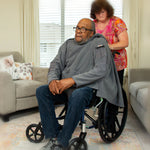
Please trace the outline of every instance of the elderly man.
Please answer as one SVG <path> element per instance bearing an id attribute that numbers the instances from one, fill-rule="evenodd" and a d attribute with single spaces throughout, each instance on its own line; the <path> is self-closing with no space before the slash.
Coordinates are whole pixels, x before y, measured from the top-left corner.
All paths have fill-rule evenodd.
<path id="1" fill-rule="evenodd" d="M 84 18 L 80 20 L 78 24 L 75 28 L 75 38 L 67 40 L 60 48 L 58 54 L 51 63 L 48 75 L 48 85 L 45 85 L 38 88 L 36 94 L 38 100 L 41 119 L 42 124 L 45 137 L 50 139 L 47 145 L 41 148 L 44 150 L 54 150 L 58 149 L 62 150 L 67 147 L 71 138 L 72 134 L 81 118 L 82 113 L 89 104 L 92 98 L 94 88 L 97 92 L 97 96 L 105 98 L 111 103 L 119 106 L 123 106 L 123 101 L 121 91 L 121 89 L 111 53 L 109 49 L 108 45 L 105 39 L 102 35 L 98 34 L 94 35 L 95 29 L 94 23 L 89 19 Z M 54 103 L 65 102 L 68 101 L 68 107 L 66 116 L 64 122 L 64 126 L 60 131 L 60 126 L 56 118 L 54 107 Z"/>

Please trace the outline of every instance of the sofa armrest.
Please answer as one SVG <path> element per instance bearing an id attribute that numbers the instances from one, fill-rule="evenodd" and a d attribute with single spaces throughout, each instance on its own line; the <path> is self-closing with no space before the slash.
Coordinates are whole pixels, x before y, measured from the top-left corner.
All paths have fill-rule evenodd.
<path id="1" fill-rule="evenodd" d="M 33 67 L 33 80 L 40 81 L 44 83 L 45 84 L 49 83 L 48 82 L 47 77 L 49 68 Z"/>
<path id="2" fill-rule="evenodd" d="M 11 75 L 6 72 L 0 72 L 0 114 L 4 115 L 7 114 L 14 112 L 16 109 L 16 104 L 15 89 L 15 85 L 12 79 Z"/>
<path id="3" fill-rule="evenodd" d="M 129 83 L 128 81 L 129 84 L 127 85 L 129 85 L 134 82 L 143 81 L 150 81 L 150 69 L 146 68 L 140 68 L 136 69 L 129 69 L 128 74 L 128 79 Z"/>

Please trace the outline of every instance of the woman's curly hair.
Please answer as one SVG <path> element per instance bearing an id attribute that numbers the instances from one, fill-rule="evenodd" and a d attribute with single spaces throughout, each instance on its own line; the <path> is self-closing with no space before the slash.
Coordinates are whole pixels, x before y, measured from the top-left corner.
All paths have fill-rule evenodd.
<path id="1" fill-rule="evenodd" d="M 91 8 L 90 17 L 94 19 L 96 19 L 96 18 L 95 14 L 98 13 L 103 9 L 107 11 L 107 17 L 110 18 L 114 15 L 114 9 L 110 3 L 106 0 L 96 0 L 92 3 Z"/>

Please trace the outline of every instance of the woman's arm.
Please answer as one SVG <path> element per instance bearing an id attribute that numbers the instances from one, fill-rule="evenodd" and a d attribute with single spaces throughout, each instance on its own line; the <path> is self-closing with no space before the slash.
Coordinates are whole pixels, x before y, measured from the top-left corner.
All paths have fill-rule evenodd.
<path id="1" fill-rule="evenodd" d="M 109 48 L 112 50 L 118 50 L 128 47 L 128 34 L 126 30 L 124 30 L 124 31 L 120 33 L 118 37 L 119 41 L 119 42 L 113 44 L 109 44 Z"/>

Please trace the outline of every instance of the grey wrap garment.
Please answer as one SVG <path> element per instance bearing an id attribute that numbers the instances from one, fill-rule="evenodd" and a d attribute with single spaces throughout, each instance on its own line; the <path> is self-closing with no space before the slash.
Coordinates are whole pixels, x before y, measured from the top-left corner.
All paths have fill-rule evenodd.
<path id="1" fill-rule="evenodd" d="M 122 92 L 118 76 L 116 69 L 111 52 L 108 46 L 108 44 L 104 37 L 100 34 L 95 34 L 94 36 L 84 43 L 83 44 L 79 44 L 74 40 L 76 39 L 70 39 L 68 40 L 61 46 L 57 55 L 51 63 L 48 75 L 48 85 L 52 80 L 57 79 L 70 78 L 70 77 L 74 79 L 75 83 L 76 83 L 74 88 L 79 88 L 85 86 L 87 86 L 97 90 L 97 96 L 100 97 L 107 99 L 109 102 L 115 105 L 123 107 L 124 105 L 122 96 Z"/>

